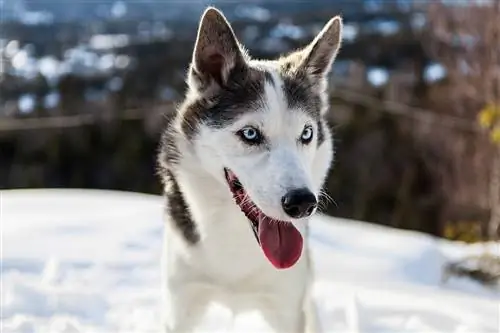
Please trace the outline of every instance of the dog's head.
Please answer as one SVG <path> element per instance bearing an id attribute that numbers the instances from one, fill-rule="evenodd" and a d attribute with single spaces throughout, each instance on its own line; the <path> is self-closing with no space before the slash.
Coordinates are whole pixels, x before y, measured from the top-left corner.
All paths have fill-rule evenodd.
<path id="1" fill-rule="evenodd" d="M 300 222 L 316 210 L 321 188 L 333 157 L 332 141 L 324 117 L 328 109 L 327 86 L 327 76 L 341 44 L 342 21 L 340 17 L 333 17 L 311 43 L 302 49 L 275 60 L 264 61 L 251 59 L 237 40 L 231 26 L 218 10 L 209 7 L 202 16 L 187 80 L 189 89 L 185 100 L 179 109 L 176 123 L 178 134 L 184 138 L 188 148 L 207 172 L 224 185 L 250 221 L 256 237 L 270 261 L 278 268 L 290 267 L 298 260 L 302 247 L 302 238 L 297 229 L 301 230 Z"/>

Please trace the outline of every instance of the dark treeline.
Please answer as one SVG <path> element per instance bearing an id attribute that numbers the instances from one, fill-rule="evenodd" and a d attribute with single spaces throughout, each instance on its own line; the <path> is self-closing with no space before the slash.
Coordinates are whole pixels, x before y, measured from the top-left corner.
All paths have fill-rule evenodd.
<path id="1" fill-rule="evenodd" d="M 193 40 L 174 38 L 168 41 L 160 41 L 143 44 L 133 44 L 114 51 L 133 57 L 134 65 L 128 69 L 105 76 L 84 77 L 72 74 L 62 77 L 54 88 L 42 77 L 27 84 L 14 77 L 5 74 L 0 86 L 3 105 L 29 91 L 36 96 L 34 110 L 31 114 L 21 114 L 14 108 L 9 118 L 23 118 L 91 114 L 98 118 L 95 122 L 73 127 L 14 129 L 0 131 L 0 188 L 89 188 L 121 190 L 160 194 L 161 186 L 156 174 L 156 151 L 163 120 L 162 113 L 175 112 L 170 101 L 180 101 L 185 88 L 184 77 L 191 54 Z M 453 175 L 452 158 L 437 144 L 431 140 L 433 133 L 443 132 L 439 126 L 432 127 L 430 135 L 415 135 L 415 124 L 407 119 L 368 105 L 332 95 L 331 124 L 335 134 L 336 160 L 326 184 L 326 190 L 335 202 L 326 202 L 325 212 L 332 215 L 364 220 L 401 228 L 418 230 L 442 237 L 445 224 L 454 212 L 447 179 Z M 360 35 L 355 42 L 344 44 L 333 74 L 336 80 L 380 101 L 385 100 L 390 93 L 388 86 L 398 86 L 397 93 L 391 93 L 400 102 L 426 108 L 433 108 L 435 92 L 434 86 L 424 80 L 424 69 L 431 61 L 422 47 L 422 36 L 403 28 L 399 33 L 388 36 L 374 35 Z M 410 82 L 392 80 L 382 88 L 374 88 L 366 81 L 366 70 L 373 66 L 386 68 L 405 77 L 411 77 Z M 57 107 L 48 110 L 43 104 L 45 93 L 56 90 L 61 97 Z M 137 108 L 144 116 L 140 119 L 121 120 L 124 111 Z M 250 52 L 255 57 L 274 57 L 276 53 L 249 46 Z M 284 39 L 289 50 L 302 46 L 308 37 L 296 40 Z M 484 220 L 484 210 L 473 206 L 471 219 Z M 119 89 L 106 90 L 112 78 L 120 78 Z M 235 26 L 238 35 L 244 35 L 246 24 L 236 21 Z M 87 99 L 88 91 L 104 92 L 96 97 Z M 296 19 L 301 22 L 305 20 L 303 16 Z"/>

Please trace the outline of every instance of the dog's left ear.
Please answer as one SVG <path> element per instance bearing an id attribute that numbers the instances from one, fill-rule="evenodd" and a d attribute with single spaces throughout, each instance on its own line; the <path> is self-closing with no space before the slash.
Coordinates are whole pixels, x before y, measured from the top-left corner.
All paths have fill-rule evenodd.
<path id="1" fill-rule="evenodd" d="M 200 22 L 191 65 L 189 72 L 189 83 L 192 88 L 201 91 L 205 91 L 210 88 L 219 88 L 225 86 L 232 72 L 238 70 L 242 70 L 246 67 L 245 55 L 229 23 L 222 13 L 213 7 L 208 7 L 202 15 Z"/>
<path id="2" fill-rule="evenodd" d="M 342 27 L 343 25 L 341 16 L 335 16 L 327 23 L 311 43 L 301 51 L 301 59 L 299 68 L 303 69 L 309 74 L 315 77 L 322 77 L 329 73 L 340 48 L 342 36 Z"/>

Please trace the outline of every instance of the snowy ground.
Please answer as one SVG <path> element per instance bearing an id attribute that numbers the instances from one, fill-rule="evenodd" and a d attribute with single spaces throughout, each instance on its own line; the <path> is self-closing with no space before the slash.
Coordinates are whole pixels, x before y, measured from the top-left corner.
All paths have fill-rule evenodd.
<path id="1" fill-rule="evenodd" d="M 55 333 L 149 333 L 158 332 L 160 275 L 159 264 L 162 228 L 162 202 L 160 197 L 118 192 L 69 190 L 22 190 L 0 192 L 2 239 L 2 314 L 2 333 L 50 332 Z M 500 331 L 500 294 L 465 280 L 455 279 L 444 285 L 440 281 L 443 261 L 482 249 L 455 243 L 438 241 L 422 234 L 394 230 L 357 222 L 318 216 L 312 225 L 312 241 L 318 279 L 315 285 L 315 296 L 326 332 L 407 333 L 455 332 L 486 333 Z M 254 316 L 244 316 L 231 323 L 223 309 L 213 307 L 203 327 L 210 330 L 250 332 L 249 320 L 255 323 Z"/>

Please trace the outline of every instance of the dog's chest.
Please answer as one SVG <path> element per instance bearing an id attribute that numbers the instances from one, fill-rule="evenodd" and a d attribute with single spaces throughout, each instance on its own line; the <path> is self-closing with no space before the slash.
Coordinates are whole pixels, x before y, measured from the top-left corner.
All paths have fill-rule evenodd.
<path id="1" fill-rule="evenodd" d="M 239 212 L 236 206 L 227 205 L 224 209 L 214 206 L 203 208 L 204 214 L 196 214 L 201 238 L 198 244 L 186 247 L 187 255 L 180 255 L 181 253 L 174 250 L 170 253 L 170 262 L 168 266 L 171 288 L 203 288 L 200 292 L 213 301 L 229 308 L 233 314 L 258 309 L 272 308 L 288 309 L 294 315 L 299 307 L 308 281 L 308 257 L 306 247 L 302 256 L 292 268 L 284 270 L 277 270 L 267 259 L 254 236 L 248 221 L 244 215 Z"/>
<path id="2" fill-rule="evenodd" d="M 203 235 L 203 239 L 199 245 L 197 251 L 198 264 L 207 272 L 217 280 L 234 281 L 253 275 L 257 272 L 264 275 L 271 274 L 274 270 L 265 257 L 252 231 L 248 221 L 241 213 L 234 209 L 227 209 L 208 216 L 210 220 L 202 224 L 204 226 Z"/>
<path id="3" fill-rule="evenodd" d="M 190 204 L 190 210 L 200 236 L 200 241 L 196 244 L 187 248 L 188 256 L 187 269 L 196 275 L 202 275 L 213 281 L 228 285 L 235 284 L 251 279 L 258 284 L 273 284 L 285 275 L 301 276 L 307 269 L 303 268 L 303 263 L 297 263 L 293 269 L 286 272 L 279 272 L 266 258 L 254 235 L 249 221 L 234 202 L 227 189 L 219 190 L 218 186 L 205 178 L 196 178 L 191 174 L 187 175 L 181 174 L 180 182 L 187 200 Z M 211 193 L 207 197 L 207 192 Z"/>

